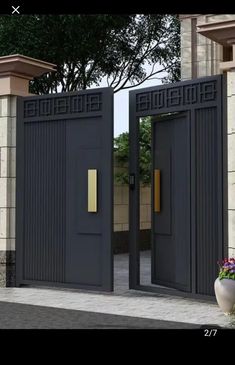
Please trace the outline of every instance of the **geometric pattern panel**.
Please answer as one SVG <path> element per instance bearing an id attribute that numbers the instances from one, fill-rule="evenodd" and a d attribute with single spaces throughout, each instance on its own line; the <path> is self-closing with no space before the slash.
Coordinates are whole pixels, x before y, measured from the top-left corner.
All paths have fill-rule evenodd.
<path id="1" fill-rule="evenodd" d="M 215 101 L 217 96 L 216 81 L 207 81 L 205 82 L 201 82 L 184 85 L 161 88 L 160 86 L 158 90 L 152 91 L 143 92 L 136 94 L 136 111 L 139 112 L 150 110 L 158 110 L 173 107 L 178 107 L 188 105 L 198 104 L 208 102 Z"/>
<path id="2" fill-rule="evenodd" d="M 102 109 L 102 93 L 88 93 L 90 94 L 76 95 L 56 96 L 52 98 L 45 97 L 45 98 L 24 101 L 24 118 L 40 117 L 62 115 L 78 113 L 100 112 Z"/>

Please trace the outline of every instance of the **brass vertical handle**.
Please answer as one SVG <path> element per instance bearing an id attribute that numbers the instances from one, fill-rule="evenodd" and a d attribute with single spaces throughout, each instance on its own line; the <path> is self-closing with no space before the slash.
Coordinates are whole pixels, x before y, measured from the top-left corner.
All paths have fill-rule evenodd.
<path id="1" fill-rule="evenodd" d="M 154 212 L 160 212 L 160 179 L 160 169 L 155 169 L 154 172 Z"/>
<path id="2" fill-rule="evenodd" d="M 88 169 L 88 212 L 97 212 L 97 170 L 95 169 Z"/>

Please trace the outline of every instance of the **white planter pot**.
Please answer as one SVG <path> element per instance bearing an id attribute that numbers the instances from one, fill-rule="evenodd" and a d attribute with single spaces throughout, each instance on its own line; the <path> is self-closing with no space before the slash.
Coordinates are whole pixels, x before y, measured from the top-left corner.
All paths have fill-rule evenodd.
<path id="1" fill-rule="evenodd" d="M 228 314 L 232 314 L 235 308 L 235 280 L 229 279 L 224 279 L 220 280 L 218 277 L 215 281 L 214 286 L 217 302 L 222 311 L 227 315 Z"/>

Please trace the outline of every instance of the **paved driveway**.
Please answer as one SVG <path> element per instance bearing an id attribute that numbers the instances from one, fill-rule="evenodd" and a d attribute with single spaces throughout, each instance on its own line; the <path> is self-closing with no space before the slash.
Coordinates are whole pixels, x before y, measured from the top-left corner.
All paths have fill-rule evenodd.
<path id="1" fill-rule="evenodd" d="M 140 323 L 140 328 L 152 322 L 156 326 L 164 324 L 165 328 L 182 328 L 181 325 L 186 324 L 187 328 L 191 325 L 192 327 L 206 325 L 215 325 L 227 328 L 234 328 L 235 322 L 234 316 L 225 316 L 216 303 L 209 303 L 201 301 L 184 298 L 140 292 L 130 290 L 126 293 L 121 294 L 109 293 L 90 292 L 79 290 L 22 287 L 20 288 L 0 288 L 0 302 L 3 310 L 0 309 L 0 317 L 3 322 L 5 317 L 10 319 L 11 315 L 8 316 L 7 308 L 14 317 L 14 309 L 24 311 L 27 306 L 30 310 L 25 312 L 30 318 L 32 311 L 37 311 L 42 308 L 38 313 L 38 319 L 43 320 L 43 313 L 50 313 L 49 317 L 54 313 L 62 318 L 60 314 L 62 309 L 65 316 L 79 316 L 75 318 L 91 318 L 89 326 L 97 320 L 97 325 L 103 323 L 101 318 L 110 318 L 107 323 L 114 325 L 111 318 L 115 319 L 117 325 L 126 325 L 125 322 L 129 317 L 129 325 Z M 32 320 L 35 321 L 37 316 L 32 315 Z M 177 324 L 180 327 L 171 327 Z M 4 322 L 6 326 L 8 321 Z M 47 323 L 53 323 L 53 320 Z"/>
<path id="2" fill-rule="evenodd" d="M 184 323 L 169 321 L 156 320 L 132 317 L 90 312 L 75 310 L 70 310 L 46 307 L 12 303 L 0 302 L 0 329 L 189 329 L 200 328 L 200 326 L 188 323 Z"/>
<path id="3" fill-rule="evenodd" d="M 218 326 L 228 328 L 235 328 L 235 316 L 225 316 L 216 303 L 180 297 L 130 290 L 128 288 L 128 264 L 127 255 L 115 255 L 115 284 L 113 293 L 95 292 L 71 289 L 36 287 L 4 288 L 0 288 L 0 328 L 9 328 L 9 326 L 20 326 L 18 328 L 53 328 L 194 328 L 204 326 Z M 141 270 L 141 278 L 143 283 L 147 284 L 150 279 L 150 254 L 146 252 L 142 255 L 143 263 Z"/>

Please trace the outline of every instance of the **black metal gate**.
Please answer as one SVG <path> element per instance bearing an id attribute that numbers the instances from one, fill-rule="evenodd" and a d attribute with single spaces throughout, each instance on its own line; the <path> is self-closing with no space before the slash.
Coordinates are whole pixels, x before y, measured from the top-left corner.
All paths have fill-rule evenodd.
<path id="1" fill-rule="evenodd" d="M 214 295 L 214 281 L 218 274 L 217 261 L 222 258 L 227 242 L 227 215 L 226 148 L 226 126 L 223 106 L 225 102 L 223 86 L 223 76 L 219 75 L 162 86 L 136 90 L 130 92 L 130 176 L 132 180 L 130 186 L 130 288 L 167 292 L 167 288 L 143 287 L 140 283 L 139 227 L 139 118 L 152 115 L 152 245 L 151 249 L 152 257 L 152 283 L 186 292 L 191 296 Z"/>
<path id="2" fill-rule="evenodd" d="M 17 141 L 17 168 L 16 241 L 17 285 L 36 283 L 40 284 L 66 286 L 109 291 L 113 290 L 113 266 L 112 247 L 113 213 L 113 160 L 112 156 L 113 144 L 113 92 L 111 88 L 101 88 L 86 91 L 39 96 L 18 98 Z"/>

